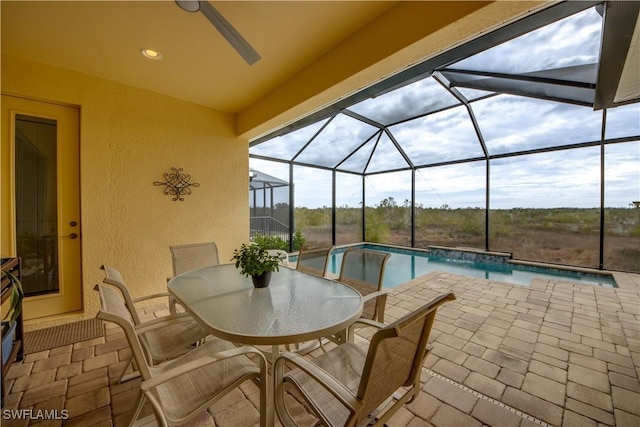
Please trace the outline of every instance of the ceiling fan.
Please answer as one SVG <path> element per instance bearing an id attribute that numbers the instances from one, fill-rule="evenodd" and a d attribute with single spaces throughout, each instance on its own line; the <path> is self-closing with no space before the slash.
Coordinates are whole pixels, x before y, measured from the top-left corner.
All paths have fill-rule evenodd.
<path id="1" fill-rule="evenodd" d="M 194 13 L 200 11 L 223 36 L 231 45 L 243 58 L 250 66 L 262 58 L 254 49 L 230 23 L 207 1 L 191 0 L 175 0 L 176 4 L 185 11 Z"/>

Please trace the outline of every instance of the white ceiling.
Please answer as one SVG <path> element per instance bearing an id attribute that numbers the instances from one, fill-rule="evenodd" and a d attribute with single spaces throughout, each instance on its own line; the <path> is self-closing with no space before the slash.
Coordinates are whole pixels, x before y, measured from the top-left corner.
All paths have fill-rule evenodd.
<path id="1" fill-rule="evenodd" d="M 182 99 L 230 113 L 239 113 L 292 77 L 347 37 L 393 6 L 395 2 L 371 1 L 280 1 L 217 1 L 211 3 L 249 42 L 263 58 L 249 67 L 201 13 L 189 13 L 182 10 L 172 1 L 21 1 L 2 0 L 1 5 L 2 52 L 96 76 Z M 159 62 L 146 59 L 140 53 L 140 48 L 153 48 L 164 56 Z"/>

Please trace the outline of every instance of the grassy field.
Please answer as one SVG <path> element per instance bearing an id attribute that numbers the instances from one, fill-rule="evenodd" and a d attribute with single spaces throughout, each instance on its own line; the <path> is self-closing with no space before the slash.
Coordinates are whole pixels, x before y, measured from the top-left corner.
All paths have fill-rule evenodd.
<path id="1" fill-rule="evenodd" d="M 489 219 L 490 225 L 489 250 L 512 253 L 516 259 L 598 268 L 599 262 L 600 209 L 555 208 L 551 209 L 515 209 L 490 211 Z M 439 245 L 485 249 L 485 210 L 476 208 L 460 209 L 449 209 L 417 208 L 416 213 L 416 247 L 425 248 L 430 245 Z M 610 270 L 640 272 L 640 208 L 610 208 L 605 211 L 604 268 Z M 367 208 L 366 241 L 410 246 L 410 209 L 405 206 L 382 205 L 374 208 Z M 300 231 L 308 244 L 331 244 L 331 210 L 327 208 L 310 209 L 306 208 L 296 208 L 296 229 Z M 344 244 L 362 241 L 361 230 L 362 214 L 359 208 L 338 208 L 337 213 L 337 244 Z"/>

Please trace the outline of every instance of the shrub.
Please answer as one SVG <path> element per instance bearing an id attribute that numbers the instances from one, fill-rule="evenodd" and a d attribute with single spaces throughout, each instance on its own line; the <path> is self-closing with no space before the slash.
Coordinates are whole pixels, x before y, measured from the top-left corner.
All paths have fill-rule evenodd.
<path id="1" fill-rule="evenodd" d="M 376 243 L 380 243 L 384 242 L 387 238 L 389 231 L 389 227 L 385 224 L 381 222 L 367 222 L 365 229 L 365 240 L 369 242 Z"/>
<path id="2" fill-rule="evenodd" d="M 278 249 L 288 251 L 289 249 L 289 244 L 279 236 L 262 235 L 264 236 L 254 236 L 254 242 L 260 246 L 266 249 Z"/>
<path id="3" fill-rule="evenodd" d="M 301 249 L 304 244 L 305 244 L 306 240 L 302 235 L 300 231 L 296 231 L 294 234 L 293 239 L 293 250 L 296 251 Z"/>

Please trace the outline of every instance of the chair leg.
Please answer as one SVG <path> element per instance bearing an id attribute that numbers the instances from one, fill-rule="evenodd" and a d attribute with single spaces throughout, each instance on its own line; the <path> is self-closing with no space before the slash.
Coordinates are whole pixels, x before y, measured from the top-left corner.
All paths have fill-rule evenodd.
<path id="1" fill-rule="evenodd" d="M 411 393 L 407 393 L 399 398 L 394 404 L 390 407 L 379 417 L 375 417 L 375 422 L 369 425 L 372 427 L 381 427 L 386 426 L 386 423 L 391 417 L 393 415 L 412 398 L 415 396 Z"/>
<path id="2" fill-rule="evenodd" d="M 118 384 L 128 381 L 135 378 L 139 377 L 140 375 L 139 371 L 135 370 L 127 375 L 126 373 L 129 367 L 132 367 L 133 363 L 133 357 L 130 357 L 127 363 L 124 367 L 116 380 Z"/>
<path id="3" fill-rule="evenodd" d="M 137 398 L 136 405 L 131 418 L 128 425 L 130 427 L 134 426 L 141 412 L 144 405 L 146 399 L 145 398 L 144 393 L 140 390 Z"/>
<path id="4" fill-rule="evenodd" d="M 275 407 L 276 413 L 281 424 L 286 427 L 291 427 L 297 425 L 292 418 L 285 402 L 286 388 L 283 380 L 284 370 L 285 370 L 284 361 L 281 359 L 276 361 L 273 367 L 273 374 L 272 379 L 274 382 L 273 390 L 274 396 L 273 400 L 275 403 Z"/>
<path id="5" fill-rule="evenodd" d="M 177 302 L 173 296 L 174 295 L 169 295 L 169 306 L 170 314 L 171 316 L 175 316 L 177 315 L 177 311 L 176 306 Z"/>
<path id="6" fill-rule="evenodd" d="M 325 353 L 327 352 L 327 351 L 324 346 L 324 343 L 322 338 L 321 338 L 317 341 L 319 341 L 319 346 L 324 354 Z"/>
<path id="7" fill-rule="evenodd" d="M 126 382 L 133 379 L 140 377 L 140 375 L 139 371 L 135 371 L 123 376 L 119 383 Z"/>

